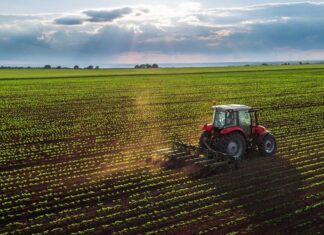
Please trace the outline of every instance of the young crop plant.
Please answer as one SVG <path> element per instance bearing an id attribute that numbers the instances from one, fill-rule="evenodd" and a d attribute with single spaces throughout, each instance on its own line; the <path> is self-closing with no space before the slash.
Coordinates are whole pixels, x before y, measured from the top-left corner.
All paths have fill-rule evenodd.
<path id="1" fill-rule="evenodd" d="M 300 66 L 255 66 L 241 67 L 165 69 L 137 71 L 127 69 L 101 70 L 11 70 L 0 70 L 0 234 L 265 234 L 270 232 L 281 234 L 320 234 L 324 228 L 321 224 L 323 218 L 324 134 L 323 109 L 324 81 L 324 65 Z M 215 100 L 219 104 L 231 104 L 240 103 L 260 108 L 262 123 L 275 135 L 277 142 L 277 153 L 271 157 L 263 157 L 256 153 L 247 153 L 238 170 L 226 171 L 199 178 L 190 177 L 180 169 L 170 169 L 153 165 L 148 161 L 159 149 L 168 148 L 176 138 L 194 145 L 198 144 L 202 123 L 211 123 L 212 113 L 210 108 Z"/>

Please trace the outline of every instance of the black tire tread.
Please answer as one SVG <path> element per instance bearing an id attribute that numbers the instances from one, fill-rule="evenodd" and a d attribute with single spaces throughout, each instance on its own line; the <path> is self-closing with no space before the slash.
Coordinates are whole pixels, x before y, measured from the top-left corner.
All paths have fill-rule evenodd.
<path id="1" fill-rule="evenodd" d="M 274 155 L 277 149 L 277 145 L 276 140 L 273 134 L 269 133 L 268 133 L 262 137 L 258 142 L 258 149 L 261 155 L 266 156 L 270 156 Z M 275 144 L 274 151 L 273 149 L 272 153 L 267 153 L 265 150 L 265 145 L 264 145 L 266 141 L 268 138 L 272 138 Z"/>
<path id="2" fill-rule="evenodd" d="M 239 159 L 240 160 L 236 160 L 234 164 L 236 169 L 239 168 L 240 162 L 244 157 L 245 156 L 246 148 L 246 141 L 242 134 L 238 133 L 239 132 L 236 132 L 225 135 L 224 135 L 221 137 L 219 139 L 216 144 L 216 148 L 217 150 L 222 152 L 227 153 L 227 147 L 231 140 L 240 138 L 242 141 L 243 145 L 243 149 L 242 154 Z"/>

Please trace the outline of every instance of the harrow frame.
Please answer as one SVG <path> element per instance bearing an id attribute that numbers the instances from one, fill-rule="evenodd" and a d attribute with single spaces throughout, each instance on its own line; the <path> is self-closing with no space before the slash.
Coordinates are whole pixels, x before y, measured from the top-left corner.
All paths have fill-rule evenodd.
<path id="1" fill-rule="evenodd" d="M 162 164 L 165 168 L 169 169 L 182 168 L 191 176 L 207 176 L 221 168 L 229 168 L 230 170 L 232 164 L 234 164 L 235 168 L 238 168 L 238 163 L 232 155 L 218 151 L 210 150 L 192 145 L 181 141 L 173 141 L 172 147 L 164 149 L 157 150 L 158 155 L 162 156 Z"/>

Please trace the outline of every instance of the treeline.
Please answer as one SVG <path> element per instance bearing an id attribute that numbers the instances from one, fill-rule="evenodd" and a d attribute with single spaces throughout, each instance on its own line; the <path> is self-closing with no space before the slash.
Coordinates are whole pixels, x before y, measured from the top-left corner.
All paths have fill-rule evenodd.
<path id="1" fill-rule="evenodd" d="M 84 67 L 83 68 L 76 65 L 75 66 L 71 68 L 71 67 L 54 66 L 48 65 L 46 65 L 42 67 L 33 67 L 29 66 L 25 67 L 21 66 L 0 66 L 0 69 L 99 69 L 99 66 L 95 66 L 91 65 Z"/>
<path id="2" fill-rule="evenodd" d="M 137 69 L 141 69 L 152 68 L 159 68 L 158 64 L 151 64 L 153 65 L 149 64 L 142 64 L 138 65 L 134 65 L 136 66 L 133 68 Z"/>
<path id="3" fill-rule="evenodd" d="M 95 66 L 91 65 L 88 66 L 83 68 L 78 66 L 79 65 L 76 65 L 72 68 L 75 69 L 99 69 L 99 66 Z M 55 67 L 51 67 L 51 65 L 46 65 L 45 64 L 44 69 L 49 69 L 53 68 L 56 69 L 60 69 L 63 67 L 59 66 Z M 65 69 L 69 69 L 69 67 L 64 67 Z"/>

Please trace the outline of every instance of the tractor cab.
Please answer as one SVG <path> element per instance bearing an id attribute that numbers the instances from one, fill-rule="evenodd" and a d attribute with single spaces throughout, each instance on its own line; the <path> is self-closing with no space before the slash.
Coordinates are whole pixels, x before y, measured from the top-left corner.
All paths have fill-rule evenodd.
<path id="1" fill-rule="evenodd" d="M 214 109 L 213 120 L 211 126 L 217 130 L 221 132 L 221 134 L 226 134 L 233 131 L 238 131 L 242 133 L 246 138 L 251 138 L 253 134 L 258 133 L 265 131 L 265 128 L 258 123 L 259 111 L 248 106 L 244 105 L 230 104 L 232 105 L 222 105 L 212 106 L 213 111 Z"/>

